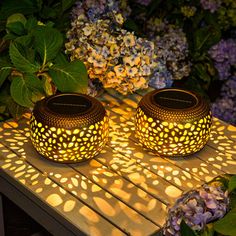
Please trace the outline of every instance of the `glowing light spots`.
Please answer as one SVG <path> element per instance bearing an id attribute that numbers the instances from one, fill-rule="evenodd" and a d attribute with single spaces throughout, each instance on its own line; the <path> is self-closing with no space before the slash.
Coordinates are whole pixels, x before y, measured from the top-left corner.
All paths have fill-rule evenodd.
<path id="1" fill-rule="evenodd" d="M 92 222 L 96 223 L 99 222 L 99 217 L 96 213 L 86 206 L 82 206 L 79 211 L 80 214 L 84 216 L 84 217 L 88 222 Z"/>
<path id="2" fill-rule="evenodd" d="M 48 203 L 49 204 L 54 207 L 56 207 L 62 204 L 63 202 L 62 198 L 57 194 L 54 193 L 54 194 L 49 195 L 46 199 L 46 200 Z"/>
<path id="3" fill-rule="evenodd" d="M 180 190 L 173 186 L 167 186 L 165 190 L 165 192 L 167 195 L 172 197 L 175 198 L 179 197 L 182 193 L 181 190 Z"/>
<path id="4" fill-rule="evenodd" d="M 99 209 L 106 215 L 111 217 L 115 215 L 116 213 L 115 209 L 106 201 L 103 199 L 99 197 L 93 197 L 93 199 Z"/>
<path id="5" fill-rule="evenodd" d="M 66 201 L 63 207 L 63 211 L 65 212 L 69 212 L 73 210 L 75 206 L 75 201 L 71 200 L 67 200 L 69 201 Z"/>

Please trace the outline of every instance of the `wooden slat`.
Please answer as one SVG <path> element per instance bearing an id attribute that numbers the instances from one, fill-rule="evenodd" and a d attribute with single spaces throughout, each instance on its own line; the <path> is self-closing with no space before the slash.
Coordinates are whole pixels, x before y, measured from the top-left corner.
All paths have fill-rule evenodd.
<path id="1" fill-rule="evenodd" d="M 188 159 L 191 158 L 191 163 L 194 166 L 190 166 L 189 163 L 186 163 L 186 158 L 180 159 L 176 159 L 177 161 L 169 159 L 173 164 L 185 169 L 186 170 L 192 172 L 193 174 L 206 181 L 208 181 L 212 178 L 220 174 L 224 173 L 224 171 L 231 172 L 235 166 L 234 162 L 232 162 L 232 156 L 228 155 L 227 160 L 230 164 L 230 169 L 229 167 L 227 171 L 226 168 L 225 167 L 223 172 L 221 166 L 217 165 L 213 166 L 215 167 L 207 168 L 206 170 L 207 162 L 204 158 L 198 158 L 198 156 L 205 152 L 203 151 L 202 151 L 197 154 L 191 157 L 188 157 Z M 116 124 L 115 128 L 121 130 L 121 133 L 125 129 L 130 131 L 134 128 L 132 126 L 133 118 L 135 111 L 132 107 L 127 107 L 127 103 L 120 103 L 120 107 L 113 106 L 109 107 L 110 110 L 117 114 L 121 114 L 122 112 L 123 117 L 116 115 L 112 122 Z M 126 122 L 128 123 L 130 127 L 124 127 L 125 125 L 125 120 L 129 120 Z M 131 138 L 129 138 L 135 141 L 133 137 L 135 136 L 130 134 Z M 145 154 L 145 157 L 147 157 L 147 154 Z M 114 120 L 118 120 L 116 122 Z M 220 169 L 220 171 L 218 170 L 216 169 Z M 137 139 L 136 142 L 138 142 Z"/>
<path id="2" fill-rule="evenodd" d="M 143 167 L 138 163 L 131 157 L 126 157 L 118 151 L 107 146 L 98 156 L 93 159 L 95 159 L 104 165 L 108 167 L 117 173 L 124 178 L 140 188 L 144 191 L 152 195 L 166 204 L 173 204 L 177 198 L 181 195 L 182 191 L 174 185 L 165 180 L 160 176 L 153 173 L 149 170 Z M 113 139 L 116 136 L 112 133 L 110 133 Z M 21 125 L 25 126 L 27 124 L 23 123 Z M 131 150 L 126 150 L 127 154 Z M 24 128 L 27 130 L 28 132 L 28 128 Z M 19 127 L 17 129 L 19 132 Z M 25 134 L 27 135 L 27 131 Z"/>
<path id="3" fill-rule="evenodd" d="M 236 126 L 234 126 L 223 121 L 215 117 L 213 117 L 213 119 L 214 123 L 213 123 L 215 127 L 214 129 L 218 136 L 219 136 L 223 135 L 228 137 L 230 139 L 234 141 L 236 141 Z"/>
<path id="4" fill-rule="evenodd" d="M 48 178 L 46 174 L 42 174 L 38 169 L 26 162 L 25 152 L 22 144 L 17 150 L 15 145 L 11 146 L 19 153 L 19 156 L 13 152 L 1 143 L 0 144 L 0 149 L 1 157 L 0 155 L 1 170 L 13 178 L 15 182 L 24 186 L 25 189 L 30 192 L 37 196 L 40 200 L 48 205 L 56 211 L 60 215 L 68 221 L 70 222 L 83 232 L 93 235 L 101 235 L 110 234 L 110 232 L 114 232 L 119 235 L 123 235 L 124 233 L 115 227 L 106 220 L 98 215 L 98 214 L 89 207 L 85 205 L 81 202 L 75 197 L 70 194 L 49 178 Z M 101 223 L 105 227 L 100 227 Z M 21 137 L 20 135 L 16 137 Z"/>
<path id="5" fill-rule="evenodd" d="M 122 178 L 117 174 L 112 171 L 94 159 L 88 162 L 82 163 L 78 166 L 77 164 L 73 165 L 69 165 L 72 167 L 79 172 L 79 173 L 98 185 L 113 195 L 120 199 L 128 205 L 133 208 L 148 219 L 158 225 L 163 225 L 165 220 L 166 212 L 166 205 L 151 196 L 135 185 Z M 23 133 L 23 130 L 29 126 L 23 121 L 17 123 L 20 125 L 17 129 L 18 131 Z M 69 185 L 71 186 L 70 191 L 74 192 L 73 185 Z M 66 174 L 60 173 L 60 175 L 67 176 Z M 60 167 L 62 164 L 56 164 Z M 25 133 L 27 137 L 28 136 L 27 132 Z M 26 148 L 27 150 L 31 147 Z M 110 152 L 109 157 L 110 159 Z"/>
<path id="6" fill-rule="evenodd" d="M 46 160 L 38 155 L 30 143 L 27 139 L 22 145 L 25 153 L 24 155 L 27 160 L 49 176 L 51 180 L 61 185 L 61 187 L 74 195 L 81 201 L 105 217 L 115 225 L 123 230 L 123 231 L 133 235 L 137 234 L 137 232 L 142 232 L 143 235 L 148 235 L 158 229 L 158 226 L 155 225 L 122 202 L 115 198 L 110 194 L 102 189 L 96 184 L 92 182 L 84 176 L 82 176 L 77 172 L 70 168 L 68 168 L 68 165 L 54 163 Z M 11 133 L 18 132 L 18 137 L 25 137 L 18 131 L 22 129 L 19 125 L 16 130 L 13 129 Z M 5 139 L 4 141 L 7 146 L 11 144 L 6 142 L 15 139 L 9 135 L 10 139 Z M 76 180 L 80 189 L 75 184 Z M 17 148 L 15 151 L 18 152 Z"/>

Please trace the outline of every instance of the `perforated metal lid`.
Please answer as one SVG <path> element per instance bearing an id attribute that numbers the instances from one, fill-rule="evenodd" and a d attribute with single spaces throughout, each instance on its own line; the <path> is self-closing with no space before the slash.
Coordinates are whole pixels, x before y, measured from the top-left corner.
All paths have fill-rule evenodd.
<path id="1" fill-rule="evenodd" d="M 146 115 L 159 119 L 163 120 L 176 121 L 191 120 L 203 117 L 208 114 L 210 109 L 208 102 L 204 101 L 202 97 L 195 93 L 187 90 L 172 88 L 168 88 L 170 89 L 165 89 L 155 90 L 147 94 L 143 97 L 139 103 L 139 107 L 143 110 Z"/>
<path id="2" fill-rule="evenodd" d="M 33 112 L 34 117 L 37 121 L 49 126 L 71 128 L 85 126 L 91 124 L 101 121 L 105 117 L 106 112 L 102 104 L 96 99 L 90 96 L 83 94 L 75 94 L 67 93 L 65 94 L 53 95 L 42 100 L 36 103 Z"/>

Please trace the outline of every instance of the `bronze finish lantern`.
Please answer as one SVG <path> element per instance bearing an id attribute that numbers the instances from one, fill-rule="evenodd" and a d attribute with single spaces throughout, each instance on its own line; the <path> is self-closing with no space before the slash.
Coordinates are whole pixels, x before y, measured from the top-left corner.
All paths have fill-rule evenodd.
<path id="1" fill-rule="evenodd" d="M 165 89 L 155 90 L 145 95 L 139 103 L 135 119 L 136 131 L 136 135 L 140 143 L 161 155 L 173 157 L 178 156 L 185 156 L 196 152 L 202 149 L 209 139 L 212 120 L 212 115 L 208 103 L 201 97 L 195 93 L 181 89 L 169 88 L 171 89 Z"/>
<path id="2" fill-rule="evenodd" d="M 51 160 L 62 163 L 71 163 L 80 162 L 91 158 L 98 154 L 104 146 L 108 139 L 108 118 L 105 110 L 102 104 L 94 98 L 83 94 L 62 94 L 49 97 L 37 102 L 33 110 L 30 122 L 32 143 L 36 150 L 43 156 Z"/>

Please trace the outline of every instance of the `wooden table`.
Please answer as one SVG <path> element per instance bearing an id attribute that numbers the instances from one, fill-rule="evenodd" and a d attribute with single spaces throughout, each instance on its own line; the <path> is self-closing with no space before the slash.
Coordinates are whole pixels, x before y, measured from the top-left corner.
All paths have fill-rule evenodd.
<path id="1" fill-rule="evenodd" d="M 29 139 L 28 114 L 16 123 L 12 120 L 2 123 L 0 127 L 0 191 L 12 200 L 41 224 L 50 232 L 55 235 L 97 235 L 101 236 L 108 235 L 116 236 L 123 235 L 133 235 L 138 236 L 158 234 L 165 221 L 168 206 L 172 204 L 183 192 L 198 186 L 220 174 L 229 173 L 236 174 L 236 127 L 227 124 L 214 118 L 210 140 L 203 150 L 187 158 L 169 159 L 158 156 L 140 146 L 135 138 L 133 133 L 134 127 L 133 119 L 137 102 L 141 99 L 141 95 L 135 94 L 128 97 L 117 96 L 113 94 L 103 94 L 101 100 L 109 113 L 110 121 L 110 140 L 102 153 L 90 161 L 78 164 L 58 164 L 42 158 L 34 149 Z"/>

